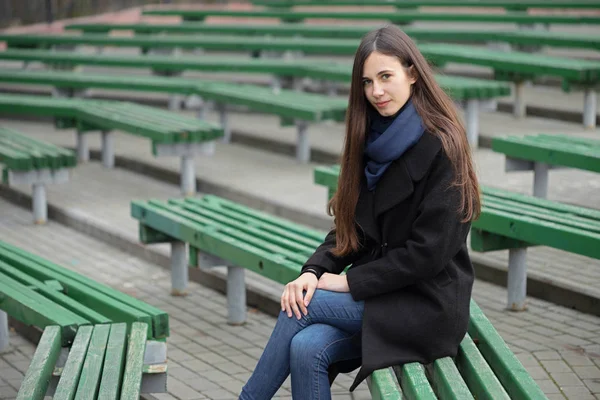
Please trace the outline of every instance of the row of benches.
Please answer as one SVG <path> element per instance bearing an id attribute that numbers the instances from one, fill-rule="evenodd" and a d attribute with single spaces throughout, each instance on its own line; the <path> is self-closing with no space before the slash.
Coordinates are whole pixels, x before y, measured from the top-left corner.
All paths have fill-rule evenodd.
<path id="1" fill-rule="evenodd" d="M 140 392 L 164 392 L 166 388 L 166 339 L 169 335 L 168 315 L 162 311 L 130 296 L 5 242 L 0 241 L 0 351 L 6 350 L 8 343 L 8 328 L 6 314 L 27 326 L 31 326 L 44 331 L 18 394 L 18 399 L 41 400 L 46 395 L 54 394 L 55 398 L 85 398 L 78 396 L 100 393 L 107 399 L 138 399 Z"/>
<path id="2" fill-rule="evenodd" d="M 216 196 L 206 195 L 199 198 L 175 199 L 164 201 L 132 201 L 131 216 L 139 221 L 140 240 L 144 243 L 170 243 L 172 288 L 173 293 L 184 293 L 188 277 L 188 267 L 209 268 L 215 266 L 227 265 L 227 288 L 228 324 L 242 324 L 246 318 L 244 277 L 246 268 L 279 283 L 285 284 L 298 276 L 301 266 L 323 239 L 326 234 L 283 219 L 272 216 Z M 404 397 L 418 399 L 448 398 L 461 399 L 487 398 L 502 399 L 546 399 L 543 393 L 501 338 L 473 300 L 472 302 L 468 334 L 460 345 L 459 355 L 455 359 L 443 358 L 426 367 L 417 363 L 377 371 L 367 380 L 374 399 L 399 399 Z M 186 255 L 186 246 L 189 246 L 189 264 Z"/>
<path id="3" fill-rule="evenodd" d="M 447 63 L 454 63 L 476 65 L 490 68 L 494 71 L 495 79 L 511 81 L 515 84 L 514 114 L 518 117 L 525 115 L 524 89 L 526 82 L 538 77 L 557 77 L 563 81 L 563 90 L 567 91 L 573 88 L 582 88 L 584 92 L 583 122 L 586 127 L 594 127 L 596 123 L 596 88 L 600 74 L 600 62 L 517 52 L 500 52 L 488 49 L 446 44 L 424 43 L 419 45 L 420 51 L 435 65 L 442 66 Z M 79 35 L 0 35 L 0 41 L 5 41 L 9 48 L 42 48 L 84 45 L 93 46 L 113 46 L 136 47 L 144 49 L 177 48 L 245 51 L 299 51 L 310 54 L 353 55 L 357 46 L 357 40 L 353 39 L 262 37 L 213 37 L 168 36 L 116 37 L 95 34 Z M 341 79 L 347 82 L 351 69 L 350 63 L 345 67 L 337 64 L 321 65 L 310 66 L 310 72 L 325 80 Z M 304 68 L 315 63 L 294 60 Z"/>
<path id="4" fill-rule="evenodd" d="M 253 36 L 270 35 L 276 37 L 304 37 L 350 39 L 359 39 L 367 33 L 377 28 L 376 26 L 337 25 L 279 24 L 264 25 L 260 24 L 215 24 L 184 22 L 179 24 L 156 24 L 142 23 L 120 24 L 82 23 L 66 25 L 65 30 L 76 30 L 85 34 L 94 33 L 106 34 L 116 31 L 132 31 L 136 34 L 199 34 Z M 543 46 L 600 50 L 600 38 L 592 35 L 575 33 L 533 30 L 495 30 L 468 28 L 439 28 L 403 27 L 403 31 L 411 37 L 421 41 L 484 43 L 490 42 L 494 43 L 503 42 L 519 46 Z"/>
<path id="5" fill-rule="evenodd" d="M 392 6 L 399 9 L 406 8 L 429 7 L 463 7 L 486 8 L 502 8 L 515 11 L 521 10 L 523 11 L 532 8 L 552 9 L 556 8 L 565 9 L 596 9 L 600 8 L 600 4 L 595 0 L 487 0 L 480 1 L 466 0 L 451 1 L 447 0 L 324 0 L 252 0 L 252 4 L 274 8 L 288 8 L 298 6 L 367 6 L 371 7 L 376 6 Z"/>

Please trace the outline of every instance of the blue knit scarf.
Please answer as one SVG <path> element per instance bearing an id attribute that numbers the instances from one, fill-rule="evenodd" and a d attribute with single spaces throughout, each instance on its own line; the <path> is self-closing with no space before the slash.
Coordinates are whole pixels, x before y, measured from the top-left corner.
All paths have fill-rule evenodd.
<path id="1" fill-rule="evenodd" d="M 378 181 L 393 161 L 397 159 L 406 151 L 416 144 L 422 136 L 425 130 L 423 122 L 413 105 L 410 98 L 395 117 L 383 117 L 376 111 L 372 113 L 371 118 L 370 130 L 366 141 L 365 152 L 365 172 L 368 190 L 373 192 Z M 389 120 L 393 118 L 393 121 L 389 125 Z"/>

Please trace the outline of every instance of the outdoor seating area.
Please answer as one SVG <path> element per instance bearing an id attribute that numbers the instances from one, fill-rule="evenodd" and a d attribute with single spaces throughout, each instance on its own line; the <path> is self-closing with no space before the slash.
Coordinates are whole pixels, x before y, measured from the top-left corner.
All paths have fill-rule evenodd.
<path id="1" fill-rule="evenodd" d="M 596 0 L 250 0 L 213 3 L 156 1 L 89 13 L 86 17 L 0 28 L 0 400 L 58 398 L 147 399 L 235 399 L 251 375 L 282 309 L 281 290 L 298 276 L 337 222 L 328 208 L 347 172 L 341 152 L 354 146 L 345 135 L 357 105 L 349 101 L 355 54 L 362 36 L 387 24 L 398 25 L 414 42 L 435 73 L 429 77 L 449 96 L 459 113 L 480 186 L 481 213 L 463 234 L 475 277 L 473 293 L 464 297 L 468 327 L 455 356 L 377 368 L 352 392 L 347 391 L 357 372 L 328 374 L 333 399 L 600 399 L 600 143 L 597 92 L 600 82 L 600 2 Z M 401 169 L 414 185 L 428 185 L 429 175 L 406 163 Z M 431 283 L 438 294 L 454 280 L 445 269 Z M 274 399 L 292 398 L 292 383 L 288 377 Z M 412 321 L 417 315 L 385 315 L 391 321 Z M 443 230 L 448 222 L 439 217 L 433 230 Z M 385 254 L 388 243 L 381 241 L 375 251 Z M 417 282 L 401 289 L 409 291 L 428 282 Z M 421 163 L 429 154 L 412 155 Z M 426 242 L 422 236 L 404 241 Z"/>

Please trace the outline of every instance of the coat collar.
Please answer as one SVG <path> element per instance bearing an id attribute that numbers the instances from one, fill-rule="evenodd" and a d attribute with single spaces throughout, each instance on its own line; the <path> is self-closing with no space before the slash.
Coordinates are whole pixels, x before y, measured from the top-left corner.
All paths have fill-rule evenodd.
<path id="1" fill-rule="evenodd" d="M 378 182 L 374 193 L 369 193 L 363 178 L 361 182 L 361 188 L 357 206 L 356 220 L 365 232 L 378 241 L 379 237 L 376 221 L 378 216 L 409 197 L 414 192 L 414 183 L 423 179 L 441 148 L 441 141 L 431 133 L 425 132 L 421 139 L 410 149 L 399 158 L 393 162 Z M 371 204 L 368 196 L 373 196 Z"/>

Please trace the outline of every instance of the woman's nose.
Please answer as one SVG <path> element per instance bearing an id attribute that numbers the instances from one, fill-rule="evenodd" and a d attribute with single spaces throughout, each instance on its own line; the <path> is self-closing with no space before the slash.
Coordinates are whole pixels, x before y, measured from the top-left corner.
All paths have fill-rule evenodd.
<path id="1" fill-rule="evenodd" d="M 376 82 L 374 82 L 373 85 L 373 96 L 378 97 L 380 97 L 384 92 L 382 86 Z"/>

